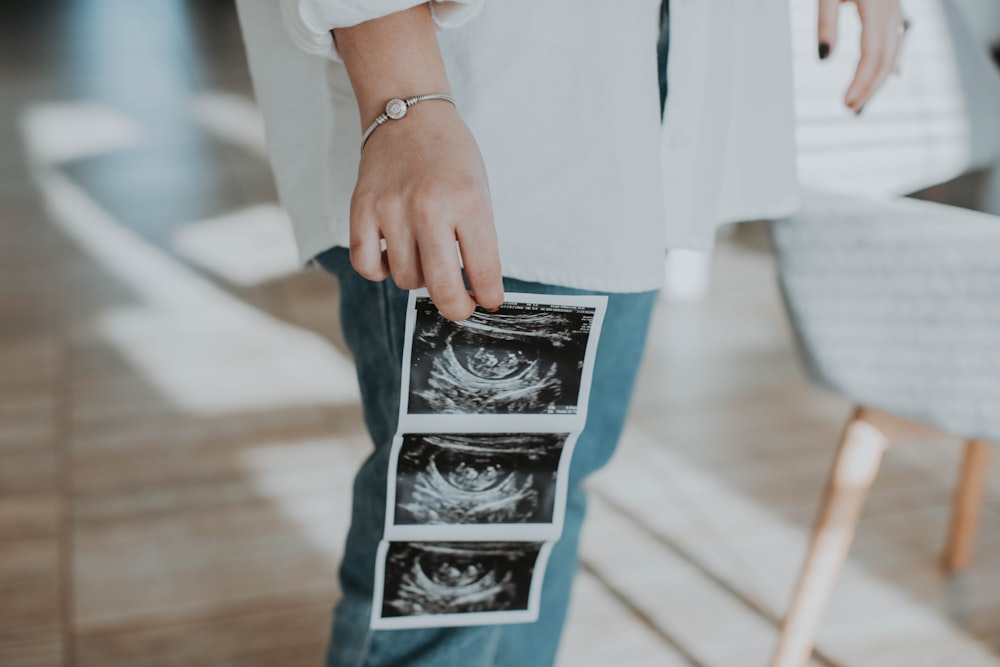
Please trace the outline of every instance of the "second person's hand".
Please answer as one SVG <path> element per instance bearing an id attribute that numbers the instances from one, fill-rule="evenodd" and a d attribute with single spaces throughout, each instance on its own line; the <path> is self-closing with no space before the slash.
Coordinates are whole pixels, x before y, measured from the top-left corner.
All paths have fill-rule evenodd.
<path id="1" fill-rule="evenodd" d="M 860 113 L 864 106 L 881 86 L 891 72 L 898 72 L 903 40 L 907 25 L 901 10 L 899 0 L 819 0 L 818 41 L 820 58 L 824 59 L 836 47 L 838 18 L 840 5 L 849 1 L 856 4 L 862 27 L 861 38 L 861 55 L 852 81 L 844 97 L 844 104 L 856 113 Z"/>

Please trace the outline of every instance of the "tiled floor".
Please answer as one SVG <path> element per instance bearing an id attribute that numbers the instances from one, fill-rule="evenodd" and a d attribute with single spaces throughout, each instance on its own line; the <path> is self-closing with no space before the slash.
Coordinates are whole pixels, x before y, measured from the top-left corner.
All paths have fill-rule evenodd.
<path id="1" fill-rule="evenodd" d="M 0 666 L 286 666 L 319 664 L 332 602 L 352 471 L 368 450 L 352 372 L 337 331 L 336 284 L 316 271 L 295 273 L 293 248 L 269 177 L 232 8 L 226 1 L 43 1 L 6 6 L 0 26 L 0 662 Z M 764 666 L 804 545 L 846 404 L 809 386 L 798 367 L 775 288 L 771 258 L 752 227 L 724 243 L 717 258 L 713 297 L 699 305 L 659 305 L 629 429 L 614 463 L 595 479 L 579 581 L 560 664 L 567 666 Z M 820 633 L 816 664 L 867 667 L 986 667 L 1000 664 L 1000 469 L 995 469 L 975 562 L 963 576 L 950 582 L 935 569 L 959 452 L 953 442 L 904 445 L 889 455 L 868 507 L 856 545 Z"/>

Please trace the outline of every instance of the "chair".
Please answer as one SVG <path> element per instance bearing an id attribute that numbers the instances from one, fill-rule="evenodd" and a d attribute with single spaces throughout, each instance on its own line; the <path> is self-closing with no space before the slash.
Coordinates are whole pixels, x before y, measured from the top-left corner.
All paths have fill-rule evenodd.
<path id="1" fill-rule="evenodd" d="M 906 198 L 887 201 L 809 192 L 799 213 L 790 219 L 771 224 L 783 296 L 807 370 L 819 382 L 853 401 L 856 407 L 843 432 L 814 526 L 809 551 L 782 628 L 771 667 L 800 667 L 808 662 L 818 624 L 854 536 L 867 492 L 875 480 L 884 451 L 893 443 L 930 431 L 957 436 L 966 443 L 942 565 L 948 572 L 959 572 L 968 561 L 973 544 L 992 444 L 1000 441 L 1000 217 Z"/>

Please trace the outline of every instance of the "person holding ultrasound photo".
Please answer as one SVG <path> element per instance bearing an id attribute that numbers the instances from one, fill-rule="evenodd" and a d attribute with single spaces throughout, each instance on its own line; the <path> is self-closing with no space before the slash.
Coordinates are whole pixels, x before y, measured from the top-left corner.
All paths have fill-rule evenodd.
<path id="1" fill-rule="evenodd" d="M 336 608 L 327 661 L 329 667 L 540 667 L 554 664 L 576 570 L 578 537 L 586 506 L 582 480 L 608 462 L 621 435 L 668 248 L 708 249 L 718 222 L 788 214 L 796 202 L 787 1 L 668 3 L 662 0 L 238 0 L 240 18 L 279 193 L 293 223 L 303 262 L 315 262 L 340 280 L 343 331 L 355 360 L 373 452 L 356 475 L 350 528 L 340 574 L 343 595 Z M 464 378 L 517 370 L 533 353 L 583 357 L 591 314 L 567 310 L 514 316 L 505 311 L 505 294 L 607 295 L 606 309 L 592 361 L 589 408 L 579 434 L 415 434 L 397 438 L 408 291 L 425 287 L 433 305 L 413 340 L 414 374 L 446 334 L 463 347 Z M 494 543 L 380 547 L 386 522 L 388 469 L 394 441 L 401 490 L 395 506 L 404 524 L 476 517 L 478 490 L 499 488 L 512 501 L 488 514 L 488 521 L 543 521 L 552 515 L 551 486 L 519 469 L 518 461 L 555 471 L 568 439 L 577 437 L 568 472 L 561 535 L 550 551 L 535 622 L 372 630 L 377 562 L 388 567 L 384 585 L 401 591 L 394 613 L 414 616 L 459 605 L 483 611 L 517 604 L 537 550 Z M 897 64 L 904 26 L 898 0 L 855 0 L 864 28 L 861 61 L 844 103 L 857 113 Z M 452 411 L 456 402 L 476 401 L 481 413 L 496 409 L 462 382 L 431 380 L 408 400 L 420 409 Z M 540 397 L 558 414 L 567 378 L 540 376 L 538 392 L 504 404 L 518 411 Z M 839 0 L 819 0 L 819 55 L 835 49 Z M 476 327 L 495 313 L 521 328 L 496 347 L 483 344 Z M 462 502 L 431 510 L 434 496 L 447 478 L 467 488 Z M 537 337 L 526 347 L 509 343 L 516 336 Z M 663 118 L 661 94 L 669 80 L 670 93 Z M 666 26 L 670 25 L 670 65 L 666 66 Z M 417 578 L 405 577 L 420 562 Z"/>

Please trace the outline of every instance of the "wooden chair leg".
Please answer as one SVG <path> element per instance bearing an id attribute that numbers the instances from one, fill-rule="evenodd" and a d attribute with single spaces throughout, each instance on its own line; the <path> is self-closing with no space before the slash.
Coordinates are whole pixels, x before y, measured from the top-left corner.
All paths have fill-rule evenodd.
<path id="1" fill-rule="evenodd" d="M 838 447 L 813 532 L 807 558 L 799 577 L 788 613 L 782 626 L 778 643 L 772 662 L 772 667 L 800 667 L 806 664 L 811 654 L 818 624 L 830 596 L 840 568 L 846 558 L 855 533 L 867 493 L 876 476 L 889 439 L 864 408 L 858 408 L 848 423 Z"/>
<path id="2" fill-rule="evenodd" d="M 976 534 L 986 484 L 991 452 L 991 444 L 978 440 L 966 441 L 965 449 L 953 502 L 951 520 L 946 544 L 942 559 L 942 567 L 950 574 L 958 573 L 965 568 L 969 561 Z"/>

